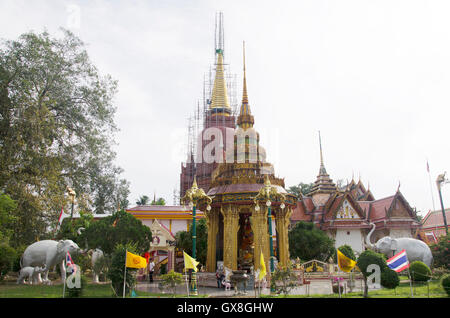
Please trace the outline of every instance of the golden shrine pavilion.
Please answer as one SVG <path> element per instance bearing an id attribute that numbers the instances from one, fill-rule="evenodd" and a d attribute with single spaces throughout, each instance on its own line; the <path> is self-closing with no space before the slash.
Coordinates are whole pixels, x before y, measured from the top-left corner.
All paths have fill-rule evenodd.
<path id="1" fill-rule="evenodd" d="M 287 265 L 289 261 L 288 229 L 293 208 L 296 206 L 296 197 L 285 190 L 284 179 L 275 176 L 273 165 L 267 162 L 265 150 L 260 144 L 260 135 L 254 128 L 254 117 L 251 113 L 247 90 L 245 59 L 244 49 L 244 68 L 242 101 L 239 114 L 236 119 L 231 115 L 223 72 L 223 51 L 217 50 L 217 65 L 212 95 L 208 116 L 216 119 L 212 124 L 206 125 L 201 135 L 208 134 L 208 129 L 214 128 L 225 135 L 219 150 L 215 149 L 212 154 L 216 160 L 212 163 L 197 162 L 195 169 L 189 168 L 182 171 L 181 179 L 182 187 L 191 186 L 196 178 L 199 186 L 212 198 L 211 209 L 200 206 L 207 220 L 208 234 L 206 271 L 215 272 L 218 261 L 223 261 L 223 266 L 233 270 L 240 269 L 249 270 L 252 266 L 256 271 L 260 266 L 260 258 L 261 252 L 267 265 L 271 256 L 269 228 L 273 227 L 274 250 L 280 264 Z M 264 203 L 259 205 L 255 198 L 263 187 L 278 195 L 267 197 L 270 201 L 271 217 L 269 222 L 268 212 L 269 206 Z M 190 183 L 188 172 L 193 170 L 197 172 Z M 203 152 L 208 145 L 202 143 L 201 148 Z M 202 169 L 202 165 L 209 165 L 207 169 Z"/>

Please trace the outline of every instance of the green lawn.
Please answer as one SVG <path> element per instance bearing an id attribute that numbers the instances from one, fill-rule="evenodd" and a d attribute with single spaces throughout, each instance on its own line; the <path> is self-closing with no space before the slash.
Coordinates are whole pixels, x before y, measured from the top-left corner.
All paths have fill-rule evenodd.
<path id="1" fill-rule="evenodd" d="M 14 282 L 4 282 L 0 284 L 0 298 L 62 298 L 63 290 L 63 285 L 18 285 Z M 435 280 L 430 282 L 428 288 L 426 283 L 418 285 L 417 282 L 413 288 L 414 298 L 443 298 L 447 296 L 439 281 Z M 369 291 L 369 298 L 407 298 L 411 297 L 411 291 L 409 283 L 403 281 L 395 290 L 383 289 L 379 290 Z M 83 297 L 90 298 L 108 298 L 115 297 L 110 284 L 96 284 L 88 283 L 84 291 Z M 150 293 L 142 291 L 137 291 L 137 297 L 149 298 L 160 298 L 171 297 L 171 294 L 154 293 Z M 362 298 L 362 292 L 355 292 L 342 295 L 343 298 Z M 339 298 L 336 293 L 331 295 L 311 295 L 308 297 L 319 298 Z M 308 296 L 302 295 L 288 295 L 289 298 L 303 298 Z M 262 297 L 267 298 L 274 297 L 283 299 L 283 295 L 276 296 L 264 295 Z M 188 295 L 174 295 L 178 298 L 186 298 Z M 209 297 L 206 295 L 202 294 L 194 297 Z"/>
<path id="2" fill-rule="evenodd" d="M 446 293 L 441 285 L 439 280 L 433 280 L 429 282 L 429 286 L 425 283 L 415 283 L 413 286 L 413 298 L 444 298 L 448 297 Z M 396 289 L 389 289 L 371 290 L 368 294 L 369 298 L 411 298 L 411 288 L 409 282 L 402 281 Z M 288 295 L 285 297 L 294 298 L 303 298 L 307 297 L 316 298 L 339 298 L 339 294 L 333 294 L 329 295 L 312 295 L 308 296 L 304 295 Z M 342 295 L 342 298 L 359 298 L 363 297 L 362 292 L 355 292 Z M 262 297 L 269 298 L 274 296 L 265 295 Z M 286 296 L 281 295 L 275 297 L 282 298 Z"/>
<path id="3" fill-rule="evenodd" d="M 59 284 L 55 285 L 18 285 L 13 282 L 4 282 L 0 284 L 0 298 L 62 298 L 63 292 L 63 285 Z M 83 297 L 88 298 L 110 298 L 115 297 L 114 293 L 110 284 L 96 284 L 88 283 L 86 287 L 83 291 Z M 150 293 L 142 291 L 136 291 L 137 297 L 154 298 L 159 298 L 172 297 L 172 294 Z M 180 294 L 174 296 L 178 298 L 185 298 L 188 296 Z M 207 295 L 199 295 L 193 297 L 198 298 L 207 297 Z M 67 289 L 66 291 L 66 298 L 67 296 Z"/>

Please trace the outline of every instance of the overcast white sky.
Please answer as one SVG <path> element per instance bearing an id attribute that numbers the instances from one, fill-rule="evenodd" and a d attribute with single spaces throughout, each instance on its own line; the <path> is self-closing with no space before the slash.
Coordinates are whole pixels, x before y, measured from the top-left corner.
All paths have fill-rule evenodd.
<path id="1" fill-rule="evenodd" d="M 231 1 L 34 1 L 0 0 L 0 38 L 15 39 L 22 33 L 32 30 L 42 32 L 45 28 L 54 35 L 60 36 L 59 27 L 69 28 L 85 42 L 91 59 L 103 74 L 109 74 L 119 81 L 119 91 L 116 97 L 118 133 L 117 164 L 126 170 L 123 175 L 131 184 L 130 202 L 134 203 L 140 195 L 164 197 L 170 205 L 173 201 L 173 190 L 179 187 L 180 162 L 184 159 L 188 117 L 194 110 L 202 95 L 203 77 L 213 62 L 215 12 L 223 10 L 225 29 L 225 58 L 231 72 L 238 74 L 240 87 L 242 76 L 242 41 L 246 40 L 247 79 L 249 98 L 256 128 L 261 133 L 261 141 L 278 175 L 285 178 L 286 187 L 303 182 L 314 182 L 319 170 L 318 130 L 321 131 L 326 169 L 332 178 L 350 180 L 353 174 L 367 184 L 377 199 L 394 194 L 400 181 L 400 189 L 410 204 L 423 214 L 433 208 L 429 178 L 426 168 L 427 158 L 430 165 L 435 208 L 440 209 L 435 181 L 438 174 L 450 169 L 450 146 L 448 128 L 450 110 L 450 1 L 374 1 L 366 0 L 344 1 Z M 450 208 L 450 183 L 443 189 L 444 205 Z"/>

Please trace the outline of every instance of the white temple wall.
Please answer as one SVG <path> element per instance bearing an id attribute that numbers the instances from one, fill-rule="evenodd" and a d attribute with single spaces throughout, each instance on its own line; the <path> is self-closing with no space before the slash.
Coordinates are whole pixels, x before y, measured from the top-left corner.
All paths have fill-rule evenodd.
<path id="1" fill-rule="evenodd" d="M 360 229 L 339 229 L 336 231 L 335 242 L 335 247 L 337 248 L 343 245 L 349 245 L 355 252 L 360 253 L 364 250 L 363 241 L 363 236 Z"/>

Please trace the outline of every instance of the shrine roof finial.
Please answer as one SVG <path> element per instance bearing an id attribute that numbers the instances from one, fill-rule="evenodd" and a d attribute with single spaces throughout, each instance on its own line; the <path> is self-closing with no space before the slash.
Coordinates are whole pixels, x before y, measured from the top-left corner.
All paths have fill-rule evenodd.
<path id="1" fill-rule="evenodd" d="M 247 88 L 246 77 L 246 72 L 245 49 L 245 40 L 243 43 L 243 89 L 242 104 L 240 109 L 240 113 L 238 117 L 237 122 L 238 126 L 244 129 L 246 129 L 250 127 L 253 127 L 254 122 L 254 118 L 251 114 L 250 105 L 249 105 Z"/>

